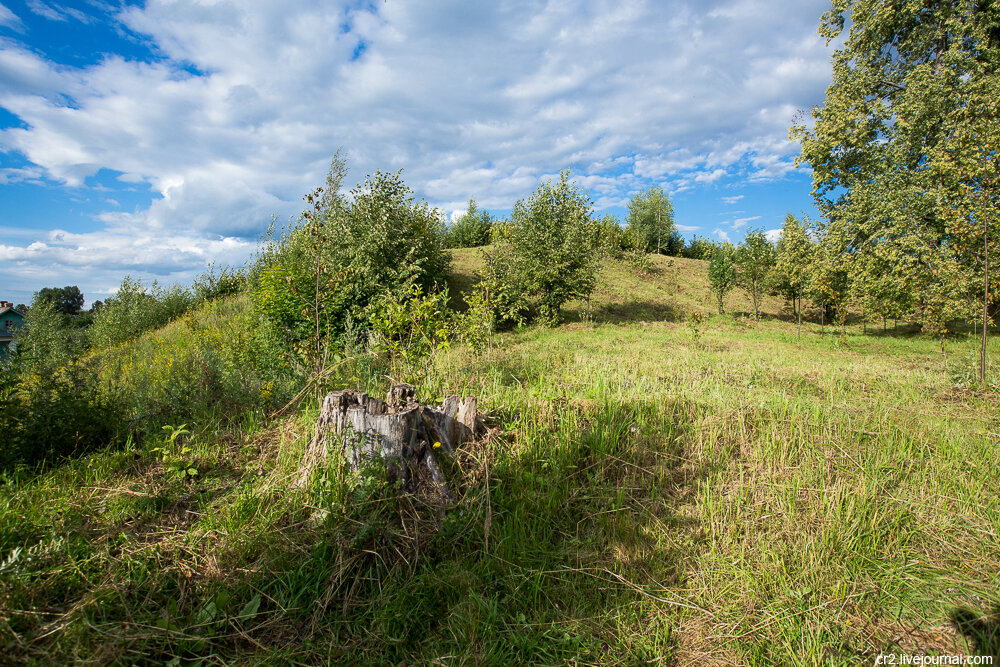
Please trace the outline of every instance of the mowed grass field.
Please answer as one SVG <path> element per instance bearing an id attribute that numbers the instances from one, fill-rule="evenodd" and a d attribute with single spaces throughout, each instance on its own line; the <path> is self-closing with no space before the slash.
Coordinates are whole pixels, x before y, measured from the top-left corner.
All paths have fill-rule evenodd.
<path id="1" fill-rule="evenodd" d="M 943 355 L 936 340 L 912 332 L 851 324 L 844 333 L 808 322 L 800 335 L 778 299 L 767 299 L 762 321 L 746 318 L 747 300 L 733 293 L 726 308 L 737 316 L 713 316 L 696 328 L 689 321 L 690 312 L 715 313 L 702 261 L 654 257 L 648 271 L 609 261 L 590 304 L 572 304 L 563 326 L 499 333 L 492 348 L 478 355 L 458 345 L 405 372 L 425 402 L 453 393 L 478 396 L 492 429 L 489 440 L 465 448 L 453 465 L 466 484 L 462 500 L 445 510 L 395 495 L 369 480 L 349 479 L 335 462 L 302 490 L 292 486 L 316 416 L 314 404 L 291 416 L 250 415 L 225 429 L 206 427 L 172 444 L 143 443 L 86 457 L 40 475 L 9 475 L 0 489 L 0 642 L 13 662 L 43 664 L 436 664 L 445 665 L 574 664 L 873 665 L 879 654 L 999 656 L 1000 650 L 1000 421 L 996 389 L 972 384 L 973 338 L 950 337 Z M 347 364 L 341 382 L 382 394 L 391 381 L 371 366 Z M 456 252 L 453 290 L 471 282 L 479 251 Z M 178 479 L 163 460 L 182 457 L 200 471 L 196 479 Z"/>

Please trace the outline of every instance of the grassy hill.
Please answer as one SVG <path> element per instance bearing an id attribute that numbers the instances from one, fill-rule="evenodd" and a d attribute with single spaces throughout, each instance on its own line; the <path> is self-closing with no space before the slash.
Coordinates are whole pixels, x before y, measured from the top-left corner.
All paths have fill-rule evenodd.
<path id="1" fill-rule="evenodd" d="M 648 267 L 637 268 L 625 260 L 605 259 L 602 264 L 597 287 L 590 299 L 590 317 L 596 322 L 613 322 L 681 319 L 692 311 L 699 311 L 707 314 L 718 312 L 717 303 L 709 288 L 707 261 L 658 255 L 648 255 Z M 477 281 L 476 276 L 483 268 L 482 249 L 478 248 L 453 249 L 453 267 L 449 288 L 454 296 L 466 291 Z M 735 291 L 727 295 L 726 312 L 752 313 L 752 305 L 741 293 Z M 761 312 L 774 316 L 783 313 L 783 305 L 779 298 L 766 297 Z M 587 304 L 575 301 L 567 306 L 567 320 L 580 320 L 587 311 Z"/>
<path id="2" fill-rule="evenodd" d="M 1000 427 L 995 390 L 970 384 L 973 340 L 955 336 L 943 356 L 935 340 L 917 335 L 863 335 L 860 324 L 839 335 L 810 321 L 799 338 L 776 300 L 766 302 L 764 320 L 713 316 L 697 330 L 684 317 L 689 311 L 715 312 L 702 261 L 655 257 L 648 273 L 608 261 L 589 309 L 572 303 L 566 325 L 499 333 L 492 348 L 478 354 L 458 345 L 402 370 L 426 402 L 454 393 L 478 396 L 496 432 L 487 443 L 469 446 L 461 458 L 467 491 L 457 505 L 438 511 L 372 485 L 359 485 L 334 464 L 303 490 L 291 485 L 317 415 L 314 401 L 291 415 L 251 411 L 235 423 L 188 424 L 191 435 L 147 441 L 83 457 L 41 474 L 6 474 L 0 487 L 0 639 L 13 662 L 45 664 L 440 664 L 873 664 L 879 654 L 996 654 L 1000 649 L 1000 481 L 996 460 Z M 384 394 L 388 367 L 359 355 L 344 361 L 337 382 Z M 200 324 L 233 319 L 216 311 L 143 338 L 148 355 Z M 473 280 L 477 250 L 456 251 L 453 289 Z M 745 313 L 748 305 L 735 293 L 727 309 Z"/>

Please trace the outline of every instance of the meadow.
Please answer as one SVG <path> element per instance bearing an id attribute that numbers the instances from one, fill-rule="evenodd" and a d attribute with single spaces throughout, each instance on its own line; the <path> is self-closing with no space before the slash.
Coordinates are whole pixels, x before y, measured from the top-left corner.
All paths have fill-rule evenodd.
<path id="1" fill-rule="evenodd" d="M 726 316 L 716 315 L 704 261 L 654 256 L 645 267 L 608 259 L 591 300 L 570 304 L 565 324 L 502 332 L 480 353 L 458 344 L 403 366 L 356 350 L 335 361 L 332 383 L 382 394 L 396 379 L 412 382 L 421 401 L 434 402 L 449 394 L 475 395 L 488 416 L 489 438 L 465 446 L 451 464 L 464 482 L 461 500 L 444 508 L 391 491 L 373 474 L 349 475 L 335 458 L 301 490 L 292 486 L 317 416 L 315 396 L 285 410 L 282 367 L 241 382 L 238 366 L 262 368 L 264 361 L 234 359 L 216 385 L 246 408 L 234 419 L 210 418 L 198 409 L 173 415 L 167 429 L 51 467 L 5 473 L 0 486 L 0 641 L 9 660 L 22 664 L 372 665 L 649 664 L 872 665 L 879 654 L 1000 656 L 1000 480 L 996 452 L 1000 431 L 996 386 L 975 384 L 976 338 L 961 332 L 940 343 L 909 325 L 888 329 L 852 321 L 843 329 L 806 322 L 800 334 L 778 298 L 766 299 L 758 322 L 739 293 L 730 294 Z M 219 332 L 251 306 L 238 298 L 203 308 L 116 350 L 119 380 L 148 388 L 185 385 L 195 336 L 222 349 L 236 338 Z M 480 255 L 471 249 L 454 251 L 452 295 L 471 284 Z M 141 373 L 127 362 L 135 357 L 164 359 Z"/>

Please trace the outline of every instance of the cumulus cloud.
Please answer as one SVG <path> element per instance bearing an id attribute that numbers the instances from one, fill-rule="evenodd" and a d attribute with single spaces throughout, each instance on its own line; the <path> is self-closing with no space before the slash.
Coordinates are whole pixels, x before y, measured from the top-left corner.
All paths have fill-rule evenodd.
<path id="1" fill-rule="evenodd" d="M 0 179 L 39 178 L 68 187 L 88 188 L 101 169 L 117 173 L 122 184 L 148 188 L 155 195 L 150 206 L 124 215 L 112 210 L 100 215 L 105 231 L 67 236 L 59 247 L 4 247 L 3 266 L 28 259 L 52 270 L 77 266 L 70 258 L 125 228 L 143 230 L 153 239 L 184 238 L 207 253 L 219 237 L 230 238 L 242 249 L 276 215 L 284 219 L 301 208 L 300 195 L 321 182 L 331 154 L 344 146 L 354 182 L 375 169 L 405 169 L 404 179 L 442 211 L 461 211 L 471 195 L 485 208 L 505 208 L 532 192 L 540 179 L 567 167 L 590 191 L 598 208 L 623 205 L 633 193 L 655 184 L 674 194 L 731 180 L 766 181 L 786 177 L 798 148 L 787 141 L 787 128 L 797 108 L 807 108 L 820 98 L 829 78 L 829 55 L 815 29 L 826 0 L 791 2 L 779 11 L 766 11 L 754 0 L 687 0 L 666 4 L 640 0 L 574 3 L 535 0 L 483 3 L 443 0 L 364 4 L 293 0 L 278 4 L 256 0 L 149 0 L 141 6 L 124 7 L 113 17 L 123 31 L 148 44 L 159 57 L 147 63 L 110 54 L 86 68 L 57 65 L 22 43 L 0 41 L 0 105 L 19 118 L 22 126 L 0 130 L 0 149 L 21 155 L 31 164 L 21 174 L 6 169 Z M 29 9 L 52 20 L 88 20 L 88 15 L 52 2 L 30 0 Z M 134 259 L 106 252 L 108 270 L 132 270 Z M 0 4 L 0 24 L 18 20 Z"/>
<path id="2" fill-rule="evenodd" d="M 782 229 L 773 229 L 765 231 L 765 238 L 772 243 L 777 243 L 780 239 L 782 235 Z"/>
<path id="3" fill-rule="evenodd" d="M 724 242 L 728 242 L 731 240 L 728 233 L 726 231 L 718 229 L 714 229 L 712 233 L 716 236 L 717 239 Z"/>

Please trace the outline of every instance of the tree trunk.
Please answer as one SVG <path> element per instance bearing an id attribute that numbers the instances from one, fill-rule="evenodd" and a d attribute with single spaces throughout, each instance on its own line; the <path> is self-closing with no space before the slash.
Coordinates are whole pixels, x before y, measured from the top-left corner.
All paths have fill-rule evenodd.
<path id="1" fill-rule="evenodd" d="M 988 249 L 988 226 L 985 206 L 984 204 L 983 211 L 985 282 L 984 285 L 984 299 L 983 326 L 980 360 L 980 382 L 985 383 L 986 359 L 986 353 L 988 322 L 989 290 L 989 285 L 990 281 L 989 274 Z"/>
<path id="2" fill-rule="evenodd" d="M 486 430 L 478 412 L 476 398 L 446 397 L 439 408 L 416 403 L 411 385 L 399 384 L 391 387 L 385 402 L 351 389 L 330 393 L 324 398 L 314 437 L 307 448 L 300 466 L 299 487 L 306 484 L 313 468 L 324 463 L 329 455 L 330 434 L 341 437 L 332 439 L 354 473 L 366 463 L 380 460 L 385 464 L 387 481 L 400 481 L 403 490 L 410 493 L 430 491 L 446 501 L 454 500 L 457 491 L 448 481 L 439 464 L 438 456 L 451 456 L 462 443 L 473 441 Z"/>
<path id="3" fill-rule="evenodd" d="M 801 338 L 802 312 L 801 293 L 797 296 L 798 305 L 797 310 L 798 330 L 797 334 L 798 338 Z"/>

